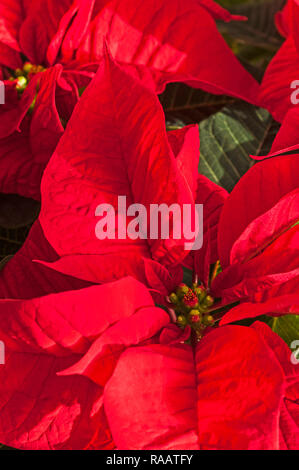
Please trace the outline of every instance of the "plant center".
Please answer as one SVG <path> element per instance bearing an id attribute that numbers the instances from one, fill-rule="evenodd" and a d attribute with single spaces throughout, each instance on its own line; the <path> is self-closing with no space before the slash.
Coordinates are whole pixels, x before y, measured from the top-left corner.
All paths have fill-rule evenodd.
<path id="1" fill-rule="evenodd" d="M 197 339 L 201 339 L 206 328 L 213 325 L 215 321 L 210 311 L 214 303 L 214 299 L 209 294 L 206 288 L 202 285 L 194 283 L 191 288 L 184 284 L 180 284 L 173 293 L 170 294 L 169 299 L 173 306 L 177 319 L 177 325 L 182 328 L 185 328 L 188 324 L 195 334 Z"/>
<path id="2" fill-rule="evenodd" d="M 17 91 L 21 94 L 23 93 L 32 77 L 33 76 L 37 74 L 45 71 L 44 67 L 40 65 L 34 65 L 29 62 L 26 62 L 23 67 L 23 69 L 17 68 L 19 69 L 14 70 L 11 76 L 10 75 L 9 81 L 15 82 Z"/>

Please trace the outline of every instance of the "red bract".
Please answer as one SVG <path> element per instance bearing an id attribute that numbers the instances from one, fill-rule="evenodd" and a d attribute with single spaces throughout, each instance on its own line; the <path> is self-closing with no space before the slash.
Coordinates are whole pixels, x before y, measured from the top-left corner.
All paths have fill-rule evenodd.
<path id="1" fill-rule="evenodd" d="M 290 313 L 298 313 L 299 301 L 298 291 L 299 279 L 298 259 L 299 255 L 299 193 L 297 179 L 299 164 L 298 156 L 291 155 L 271 158 L 257 164 L 242 178 L 226 201 L 220 218 L 218 244 L 220 259 L 223 270 L 210 287 L 216 296 L 221 296 L 224 303 L 241 301 L 240 305 L 229 311 L 221 322 L 226 323 L 248 317 L 253 317 L 263 314 L 275 316 Z"/>
<path id="2" fill-rule="evenodd" d="M 277 28 L 279 32 L 283 37 L 287 37 L 290 31 L 291 26 L 291 22 L 293 3 L 294 0 L 287 0 L 286 4 L 285 5 L 282 10 L 275 14 L 275 23 Z"/>
<path id="3" fill-rule="evenodd" d="M 128 349 L 121 357 L 113 375 L 104 390 L 104 406 L 114 441 L 118 449 L 155 449 L 172 450 L 183 449 L 252 450 L 297 449 L 299 441 L 299 432 L 295 422 L 297 405 L 294 390 L 298 391 L 299 380 L 297 368 L 290 363 L 290 351 L 283 341 L 264 324 L 257 322 L 251 327 L 231 326 L 222 327 L 210 333 L 198 343 L 194 352 L 190 345 L 175 344 L 169 345 L 154 345 Z"/>
<path id="4" fill-rule="evenodd" d="M 273 315 L 297 312 L 297 297 L 279 298 L 291 293 L 298 280 L 298 225 L 294 225 L 299 220 L 297 175 L 299 159 L 295 156 L 281 156 L 255 165 L 241 180 L 221 210 L 227 194 L 201 176 L 196 180 L 197 141 L 196 128 L 190 127 L 166 135 L 164 128 L 164 116 L 154 94 L 108 58 L 101 67 L 95 80 L 83 97 L 45 173 L 42 189 L 44 195 L 40 220 L 46 236 L 60 257 L 58 261 L 46 264 L 58 271 L 91 282 L 106 282 L 130 274 L 165 296 L 171 293 L 180 281 L 180 271 L 172 278 L 173 268 L 195 262 L 195 271 L 208 289 L 225 304 L 240 301 L 246 305 L 237 307 L 238 316 L 257 316 L 261 310 L 270 313 L 268 304 L 259 305 L 273 296 L 277 297 L 277 309 L 270 305 Z M 99 203 L 109 203 L 116 207 L 119 194 L 127 195 L 129 203 L 140 202 L 146 205 L 165 202 L 169 205 L 175 202 L 181 204 L 199 202 L 204 203 L 204 248 L 188 258 L 181 240 L 99 240 L 93 235 L 97 221 L 95 209 Z M 209 266 L 219 258 L 224 271 L 209 285 Z M 86 133 L 80 134 L 81 123 L 93 115 L 93 108 L 102 110 L 102 115 L 93 118 Z M 117 83 L 123 83 L 125 93 L 112 93 Z M 125 90 L 135 87 L 135 99 L 128 98 Z M 247 312 L 249 301 L 255 305 Z M 217 225 L 221 211 L 220 231 Z M 198 194 L 194 198 L 197 180 Z M 278 256 L 282 249 L 285 257 Z M 218 250 L 216 241 L 218 232 Z"/>
<path id="5" fill-rule="evenodd" d="M 287 111 L 298 105 L 299 66 L 299 3 L 295 0 L 290 0 L 283 13 L 278 18 L 278 25 L 279 29 L 287 38 L 269 65 L 265 73 L 261 87 L 260 96 L 260 104 L 268 109 L 273 115 L 275 119 L 281 122 L 286 115 Z"/>
<path id="6" fill-rule="evenodd" d="M 45 238 L 39 222 L 36 222 L 32 228 L 23 246 L 18 252 L 0 271 L 0 298 L 17 299 L 30 299 L 52 293 L 56 293 L 71 290 L 75 290 L 90 286 L 90 283 L 52 271 L 40 264 L 32 261 L 37 258 L 42 259 L 48 262 L 53 262 L 57 260 L 58 256 L 54 249 L 51 247 Z"/>
<path id="7" fill-rule="evenodd" d="M 113 57 L 118 61 L 148 67 L 154 75 L 157 90 L 162 90 L 167 82 L 179 80 L 214 93 L 223 93 L 237 96 L 256 103 L 257 84 L 240 65 L 227 46 L 218 32 L 215 23 L 214 19 L 227 21 L 247 19 L 240 17 L 235 17 L 211 0 L 192 0 L 187 3 L 181 0 L 168 0 L 158 3 L 154 0 L 125 0 L 119 1 L 113 0 L 102 2 L 90 2 L 92 17 L 86 33 L 76 53 L 76 59 L 82 62 L 100 60 L 103 50 L 94 48 L 93 38 L 95 37 L 100 41 L 106 40 Z M 67 49 L 64 57 L 68 56 Z"/>
<path id="8" fill-rule="evenodd" d="M 0 441 L 4 444 L 24 449 L 111 449 L 115 447 L 107 423 L 103 407 L 103 388 L 113 371 L 120 355 L 128 346 L 136 345 L 152 338 L 169 321 L 166 313 L 161 309 L 155 307 L 148 291 L 141 283 L 129 278 L 114 283 L 25 300 L 0 300 L 1 314 L 0 339 L 5 343 L 5 365 L 0 366 L 1 387 L 0 396 Z M 93 375 L 97 380 L 97 385 L 82 375 Z M 79 372 L 68 377 L 74 367 Z M 84 371 L 84 364 L 88 359 L 88 365 Z"/>
<path id="9" fill-rule="evenodd" d="M 65 134 L 61 140 L 45 172 L 42 184 L 43 199 L 40 220 L 47 239 L 60 256 L 60 260 L 52 265 L 58 271 L 93 282 L 105 282 L 130 273 L 145 282 L 143 258 L 156 260 L 168 267 L 178 266 L 189 252 L 185 250 L 185 239 L 153 240 L 112 239 L 98 240 L 95 235 L 95 228 L 99 219 L 95 214 L 97 206 L 102 203 L 111 204 L 117 210 L 118 196 L 123 195 L 127 197 L 127 206 L 133 203 L 141 203 L 147 208 L 152 204 L 189 204 L 194 208 L 195 201 L 204 203 L 209 199 L 204 216 L 216 239 L 217 227 L 216 223 L 226 193 L 198 174 L 199 141 L 197 126 L 192 126 L 166 134 L 164 113 L 155 94 L 107 57 L 101 66 L 94 81 L 86 91 L 74 113 Z M 82 122 L 89 122 L 88 127 L 82 133 Z M 128 95 L 127 89 L 134 89 L 133 97 Z"/>
<path id="10" fill-rule="evenodd" d="M 201 251 L 194 253 L 195 271 L 206 287 L 214 297 L 223 299 L 219 305 L 215 304 L 210 312 L 218 317 L 217 309 L 236 302 L 241 304 L 229 310 L 221 321 L 221 325 L 250 317 L 265 315 L 276 316 L 299 313 L 299 298 L 298 294 L 299 278 L 299 269 L 298 265 L 299 253 L 299 191 L 297 186 L 298 156 L 282 156 L 265 162 L 256 166 L 244 176 L 224 204 L 218 228 L 218 250 L 223 272 L 209 283 L 209 270 L 211 261 L 209 244 Z M 272 190 L 265 195 L 263 184 L 270 182 Z"/>
<path id="11" fill-rule="evenodd" d="M 57 57 L 64 36 L 73 18 L 78 12 L 78 6 L 69 0 L 64 0 L 58 4 L 50 0 L 45 2 L 33 1 L 7 1 L 1 0 L 0 9 L 3 27 L 0 38 L 0 63 L 5 66 L 3 73 L 6 95 L 6 103 L 1 109 L 0 141 L 1 145 L 0 162 L 0 188 L 1 192 L 16 193 L 36 199 L 40 199 L 40 182 L 43 171 L 64 130 L 61 121 L 68 120 L 75 105 L 79 98 L 79 88 L 87 85 L 93 75 L 90 71 L 86 71 L 84 67 L 71 63 L 60 65 L 58 60 L 49 61 L 48 56 Z M 28 59 L 23 65 L 20 53 Z"/>
<path id="12" fill-rule="evenodd" d="M 82 90 L 87 86 L 103 56 L 103 44 L 105 40 L 116 60 L 129 64 L 131 73 L 141 78 L 150 87 L 160 92 L 169 81 L 182 81 L 215 93 L 226 93 L 255 103 L 258 90 L 258 84 L 241 66 L 217 31 L 214 19 L 230 20 L 235 18 L 211 0 L 185 2 L 181 0 L 163 2 L 162 6 L 151 0 L 138 2 L 131 0 L 101 2 L 97 1 L 64 0 L 58 4 L 52 0 L 40 1 L 1 0 L 0 9 L 3 25 L 0 35 L 0 64 L 5 66 L 4 79 L 10 75 L 16 80 L 12 83 L 5 81 L 7 92 L 7 106 L 2 108 L 0 132 L 1 146 L 1 169 L 0 191 L 5 192 L 15 192 L 38 199 L 41 174 L 63 132 L 62 123 L 68 120 Z M 29 80 L 29 90 L 20 101 L 16 92 L 10 91 L 12 84 L 20 89 L 19 94 L 26 86 Z M 21 53 L 34 65 L 22 64 Z"/>
<path id="13" fill-rule="evenodd" d="M 213 295 L 222 299 L 221 306 L 234 302 L 243 302 L 229 315 L 245 316 L 258 316 L 260 311 L 275 315 L 297 312 L 297 298 L 294 289 L 298 281 L 298 225 L 294 224 L 299 220 L 297 175 L 299 161 L 297 156 L 283 156 L 270 159 L 256 165 L 242 178 L 222 208 L 226 194 L 203 177 L 198 178 L 198 193 L 195 199 L 197 139 L 195 128 L 187 128 L 170 135 L 169 146 L 164 128 L 163 114 L 154 95 L 108 58 L 77 108 L 68 129 L 54 155 L 45 174 L 42 187 L 44 196 L 40 220 L 47 238 L 61 258 L 57 262 L 46 264 L 63 273 L 92 282 L 106 282 L 129 273 L 165 296 L 170 294 L 179 282 L 179 273 L 173 280 L 168 269 L 195 262 L 195 271 Z M 98 240 L 93 235 L 96 224 L 95 209 L 99 202 L 111 203 L 115 207 L 118 194 L 127 194 L 130 202 L 151 203 L 155 202 L 186 203 L 202 202 L 204 206 L 204 248 L 188 258 L 181 240 L 158 241 Z M 93 119 L 87 133 L 80 135 L 81 122 L 93 115 L 92 106 L 102 110 L 103 115 Z M 219 258 L 224 271 L 209 285 L 209 266 Z M 128 99 L 126 93 L 113 94 L 115 83 L 121 83 L 127 88 L 135 88 L 135 100 Z M 273 295 L 277 300 L 277 306 L 265 304 Z M 220 230 L 217 222 L 221 211 Z M 114 107 L 106 101 L 111 97 Z M 117 167 L 112 166 L 112 161 L 117 161 Z M 254 304 L 248 311 L 248 303 Z M 218 232 L 218 250 L 216 241 Z M 285 256 L 278 255 L 283 251 Z"/>
<path id="14" fill-rule="evenodd" d="M 20 100 L 17 96 L 17 91 L 11 90 L 15 95 L 12 100 L 8 100 L 7 104 L 1 108 L 0 142 L 1 146 L 0 154 L 0 188 L 2 192 L 17 193 L 24 196 L 39 199 L 40 189 L 40 183 L 43 171 L 63 132 L 63 127 L 60 121 L 55 102 L 55 96 L 57 84 L 61 77 L 62 67 L 58 65 L 46 71 L 41 75 L 34 77 Z M 31 104 L 35 100 L 35 105 L 33 111 Z M 39 89 L 37 96 L 37 86 Z"/>
<path id="15" fill-rule="evenodd" d="M 299 107 L 295 107 L 288 111 L 276 136 L 273 142 L 270 152 L 267 156 L 252 156 L 256 160 L 262 160 L 278 155 L 284 154 L 288 152 L 298 150 L 299 146 L 298 132 L 297 131 L 299 123 Z"/>
<path id="16" fill-rule="evenodd" d="M 292 192 L 298 190 L 298 184 L 297 177 L 299 166 L 299 160 L 297 155 L 284 155 L 277 157 L 268 159 L 255 165 L 244 175 L 236 186 L 226 202 L 221 215 L 221 234 L 219 231 L 218 243 L 221 262 L 223 267 L 227 267 L 232 260 L 232 247 L 248 226 L 255 221 L 257 222 L 265 215 L 285 197 L 286 208 L 288 206 L 287 199 Z M 281 219 L 276 220 L 274 210 L 272 227 L 268 224 L 265 226 L 263 232 L 257 234 L 262 239 L 268 237 L 272 229 L 274 238 L 276 231 L 279 236 L 279 226 L 283 226 L 290 216 L 290 227 L 296 220 L 296 209 L 291 215 L 287 210 Z M 253 241 L 244 237 L 248 244 L 254 245 Z"/>

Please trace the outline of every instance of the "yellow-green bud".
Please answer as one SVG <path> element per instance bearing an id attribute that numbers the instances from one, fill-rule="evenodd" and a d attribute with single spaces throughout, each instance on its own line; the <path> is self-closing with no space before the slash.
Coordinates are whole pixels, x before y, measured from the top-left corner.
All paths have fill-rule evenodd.
<path id="1" fill-rule="evenodd" d="M 211 307 L 213 305 L 214 301 L 214 299 L 209 295 L 207 295 L 204 301 L 204 303 L 207 307 Z"/>
<path id="2" fill-rule="evenodd" d="M 194 290 L 194 291 L 197 296 L 200 302 L 201 301 L 202 301 L 206 294 L 205 290 L 204 289 L 200 287 L 196 287 Z"/>
<path id="3" fill-rule="evenodd" d="M 176 294 L 175 293 L 171 293 L 169 297 L 170 301 L 174 304 L 177 304 L 178 302 L 178 298 Z"/>
<path id="4" fill-rule="evenodd" d="M 199 316 L 202 314 L 198 311 L 200 310 L 194 309 L 193 308 L 190 312 L 190 315 L 193 316 Z"/>
<path id="5" fill-rule="evenodd" d="M 187 323 L 187 321 L 185 317 L 181 315 L 180 314 L 177 318 L 177 322 L 179 326 L 185 326 Z"/>
<path id="6" fill-rule="evenodd" d="M 36 103 L 37 96 L 35 96 L 32 103 L 31 104 L 29 109 L 28 111 L 30 115 L 33 111 Z"/>
<path id="7" fill-rule="evenodd" d="M 23 69 L 26 74 L 29 74 L 31 71 L 33 67 L 33 64 L 29 63 L 31 62 L 26 62 L 24 65 Z"/>
<path id="8" fill-rule="evenodd" d="M 19 91 L 24 91 L 28 83 L 27 78 L 23 76 L 19 76 L 17 79 L 16 84 L 16 89 Z"/>
<path id="9" fill-rule="evenodd" d="M 212 316 L 210 315 L 204 315 L 203 320 L 203 324 L 207 326 L 212 325 L 214 322 L 214 320 Z"/>
<path id="10" fill-rule="evenodd" d="M 181 298 L 186 294 L 188 293 L 190 289 L 187 285 L 182 284 L 179 286 L 178 287 L 176 291 L 177 295 Z"/>

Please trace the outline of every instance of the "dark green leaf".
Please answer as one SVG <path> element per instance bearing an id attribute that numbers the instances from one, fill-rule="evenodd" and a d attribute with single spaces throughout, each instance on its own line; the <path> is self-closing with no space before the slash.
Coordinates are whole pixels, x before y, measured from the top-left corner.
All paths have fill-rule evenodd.
<path id="1" fill-rule="evenodd" d="M 272 142 L 278 130 L 278 126 L 270 115 L 266 110 L 252 106 L 246 103 L 236 103 L 222 109 L 222 110 L 203 121 L 199 124 L 201 142 L 199 172 L 203 174 L 216 183 L 231 191 L 244 173 L 254 164 L 254 160 L 250 158 L 250 155 L 264 155 L 268 152 Z"/>
<path id="2" fill-rule="evenodd" d="M 0 226 L 9 229 L 14 229 L 26 226 L 34 221 L 37 217 L 40 209 L 40 205 L 37 201 L 12 194 L 0 194 Z"/>
<path id="3" fill-rule="evenodd" d="M 165 92 L 159 97 L 166 116 L 166 120 L 171 123 L 175 123 L 178 120 L 187 125 L 193 123 L 197 123 L 219 110 L 224 106 L 235 101 L 235 99 L 230 97 L 214 95 L 207 93 L 201 90 L 192 88 L 182 83 L 172 83 L 167 86 Z"/>
<path id="4" fill-rule="evenodd" d="M 0 261 L 0 272 L 8 262 L 13 256 L 14 255 L 11 255 L 7 256 Z"/>
<path id="5" fill-rule="evenodd" d="M 290 348 L 292 342 L 299 339 L 299 315 L 284 315 L 284 316 L 272 318 L 272 317 L 267 320 L 268 325 L 272 328 L 272 330 L 280 336 L 287 344 Z"/>
<path id="6" fill-rule="evenodd" d="M 16 449 L 2 445 L 1 443 L 0 446 L 0 450 L 18 450 Z"/>
<path id="7" fill-rule="evenodd" d="M 183 270 L 183 283 L 191 287 L 192 286 L 193 278 L 193 272 L 189 269 L 184 267 Z"/>
<path id="8" fill-rule="evenodd" d="M 28 227 L 23 227 L 19 229 L 7 229 L 0 227 L 0 262 L 2 262 L 6 257 L 14 255 L 22 246 L 29 232 L 30 226 L 26 226 Z M 1 270 L 1 265 L 0 268 Z"/>
<path id="9" fill-rule="evenodd" d="M 252 0 L 243 4 L 230 7 L 229 9 L 231 13 L 248 17 L 248 21 L 244 22 L 237 21 L 227 23 L 219 22 L 219 31 L 236 39 L 241 43 L 268 50 L 275 52 L 280 46 L 283 40 L 277 32 L 274 20 L 274 16 L 284 5 L 284 0 L 266 0 L 262 1 L 258 0 Z"/>

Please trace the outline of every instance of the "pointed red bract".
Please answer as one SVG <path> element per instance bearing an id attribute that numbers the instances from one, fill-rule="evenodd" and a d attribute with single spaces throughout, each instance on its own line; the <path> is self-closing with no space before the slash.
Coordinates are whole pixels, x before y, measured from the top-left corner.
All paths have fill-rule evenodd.
<path id="1" fill-rule="evenodd" d="M 131 349 L 123 354 L 104 392 L 104 404 L 114 441 L 119 449 L 161 449 L 165 450 L 210 449 L 244 449 L 279 449 L 279 422 L 282 400 L 286 397 L 285 386 L 288 379 L 287 372 L 280 366 L 280 358 L 284 360 L 287 347 L 265 324 L 267 340 L 264 335 L 264 330 L 235 326 L 223 327 L 210 333 L 197 345 L 195 359 L 190 345 L 175 345 L 171 346 L 157 345 Z M 298 429 L 293 422 L 291 442 L 297 439 Z M 298 372 L 295 372 L 298 384 Z"/>
<path id="2" fill-rule="evenodd" d="M 0 63 L 8 67 L 15 68 L 21 65 L 21 60 L 19 54 L 20 49 L 17 38 L 18 34 L 23 19 L 22 0 L 1 0 L 0 5 Z"/>
<path id="3" fill-rule="evenodd" d="M 286 4 L 285 5 L 282 10 L 276 13 L 275 18 L 275 23 L 277 28 L 279 32 L 283 37 L 287 37 L 290 32 L 291 20 L 291 10 L 293 2 L 293 0 L 287 0 Z"/>
<path id="4" fill-rule="evenodd" d="M 29 299 L 53 293 L 84 288 L 90 285 L 88 282 L 82 281 L 74 277 L 63 275 L 32 261 L 37 258 L 49 262 L 55 261 L 58 257 L 57 253 L 49 244 L 45 237 L 38 221 L 33 226 L 23 246 L 14 257 L 7 262 L 0 272 L 0 298 L 21 299 Z"/>
<path id="5" fill-rule="evenodd" d="M 230 298 L 230 301 L 244 299 L 253 299 L 257 301 L 263 301 L 273 287 L 277 287 L 294 279 L 298 279 L 299 272 L 298 263 L 299 237 L 299 226 L 298 224 L 281 235 L 266 247 L 261 244 L 259 253 L 243 262 L 231 264 L 228 268 L 218 275 L 214 282 L 212 287 L 214 295 Z M 280 255 L 285 252 L 285 257 Z"/>
<path id="6" fill-rule="evenodd" d="M 214 297 L 221 298 L 221 306 L 240 303 L 222 316 L 221 324 L 225 324 L 261 315 L 278 316 L 297 312 L 297 301 L 293 294 L 299 287 L 299 269 L 298 265 L 299 249 L 299 206 L 297 177 L 299 160 L 297 155 L 282 156 L 269 158 L 255 165 L 241 179 L 225 202 L 218 229 L 218 246 L 222 271 L 212 282 L 211 292 Z"/>
<path id="7" fill-rule="evenodd" d="M 266 249 L 267 247 L 299 221 L 299 189 L 295 189 L 282 198 L 269 210 L 252 221 L 234 244 L 230 253 L 230 264 L 242 262 L 252 258 Z M 290 243 L 288 248 L 291 249 Z"/>
<path id="8" fill-rule="evenodd" d="M 40 200 L 40 182 L 44 169 L 60 138 L 63 133 L 63 128 L 60 121 L 55 102 L 55 93 L 57 81 L 61 75 L 62 67 L 57 65 L 32 79 L 17 107 L 8 108 L 2 115 L 3 123 L 0 127 L 0 162 L 1 167 L 0 190 L 5 193 L 14 193 Z M 35 101 L 33 112 L 28 116 L 29 109 Z"/>
<path id="9" fill-rule="evenodd" d="M 169 265 L 179 263 L 186 255 L 184 238 L 164 240 L 142 240 L 122 239 L 110 239 L 98 240 L 95 231 L 99 218 L 95 216 L 97 207 L 103 203 L 112 205 L 118 214 L 118 196 L 126 196 L 127 207 L 134 203 L 143 204 L 150 213 L 150 204 L 190 204 L 194 206 L 194 190 L 199 152 L 198 130 L 192 127 L 170 135 L 177 155 L 176 159 L 167 138 L 163 111 L 156 96 L 107 57 L 106 61 L 101 66 L 94 81 L 82 98 L 56 151 L 53 156 L 45 173 L 42 185 L 43 200 L 40 220 L 47 238 L 61 257 L 83 255 L 114 255 L 136 256 L 136 259 L 150 256 Z M 103 280 L 104 273 L 98 263 L 99 279 Z M 119 268 L 122 276 L 124 272 L 119 263 L 113 266 L 115 271 Z M 89 122 L 88 128 L 82 133 L 82 122 Z M 127 94 L 127 89 L 135 89 L 132 96 Z"/>
<path id="10" fill-rule="evenodd" d="M 256 104 L 259 85 L 240 65 L 217 30 L 215 20 L 240 20 L 211 0 L 167 0 L 159 4 L 154 0 L 59 1 L 0 0 L 0 67 L 0 76 L 6 83 L 6 104 L 1 108 L 0 141 L 0 192 L 13 192 L 39 199 L 42 173 L 56 147 L 43 179 L 41 217 L 34 225 L 24 246 L 0 272 L 0 346 L 5 345 L 5 364 L 0 366 L 0 442 L 21 449 L 146 449 L 297 449 L 299 444 L 298 417 L 299 368 L 285 343 L 264 324 L 256 322 L 249 328 L 221 325 L 262 315 L 278 316 L 299 313 L 299 250 L 298 155 L 268 158 L 298 147 L 296 131 L 297 108 L 291 108 L 286 95 L 287 81 L 291 79 L 299 62 L 298 1 L 291 0 L 277 19 L 278 28 L 288 38 L 265 74 L 261 99 L 277 119 L 286 118 L 267 160 L 250 169 L 230 195 L 197 172 L 199 152 L 198 125 L 166 133 L 164 113 L 156 95 L 170 82 L 179 81 L 212 93 L 232 95 Z M 203 249 L 187 256 L 184 237 L 164 240 L 96 239 L 97 205 L 110 203 L 115 209 L 120 195 L 127 197 L 126 204 L 140 203 L 149 210 L 150 204 L 204 205 Z M 203 303 L 204 312 L 213 315 L 218 306 L 226 308 L 218 328 L 207 327 L 197 343 L 190 325 L 183 329 L 169 323 L 169 316 L 153 302 L 166 305 L 173 321 L 177 319 L 168 296 L 182 281 L 182 264 L 194 267 L 213 306 L 212 310 Z M 44 65 L 28 75 L 26 89 L 17 93 L 16 82 L 8 79 L 22 63 L 24 54 L 32 63 Z M 210 275 L 210 265 L 220 258 L 223 271 L 218 275 L 219 262 Z M 228 311 L 230 301 L 240 303 Z M 68 120 L 67 130 L 56 149 Z M 78 105 L 79 95 L 88 87 Z"/>
<path id="11" fill-rule="evenodd" d="M 218 227 L 220 218 L 224 203 L 228 196 L 228 192 L 226 190 L 212 182 L 203 175 L 199 175 L 198 180 L 198 185 L 196 203 L 203 204 L 203 245 L 202 249 L 192 252 L 189 257 L 194 257 L 194 261 L 193 266 L 200 279 L 207 284 L 209 275 L 210 265 L 219 260 L 218 245 Z"/>
<path id="12" fill-rule="evenodd" d="M 56 372 L 68 366 L 72 361 L 76 360 L 76 355 L 61 358 L 45 354 L 38 355 L 34 354 L 7 351 L 6 358 L 6 365 L 0 367 L 0 375 L 2 385 L 0 395 L 0 439 L 2 443 L 18 449 L 35 450 L 43 450 L 66 449 L 80 450 L 95 445 L 95 448 L 110 449 L 114 447 L 101 403 L 102 392 L 100 388 L 82 377 L 57 377 Z"/>
<path id="13" fill-rule="evenodd" d="M 267 156 L 252 156 L 253 159 L 258 161 L 275 156 L 284 154 L 289 152 L 294 151 L 299 149 L 298 136 L 297 130 L 299 123 L 299 106 L 289 110 L 286 115 L 278 132 L 273 142 L 270 152 Z"/>
<path id="14" fill-rule="evenodd" d="M 1 300 L 1 316 L 0 337 L 5 345 L 5 364 L 0 367 L 1 386 L 0 397 L 0 441 L 4 444 L 22 449 L 82 449 L 87 448 L 110 449 L 115 447 L 107 424 L 102 401 L 103 388 L 84 378 L 76 363 L 83 357 L 89 357 L 92 349 L 97 349 L 97 358 L 92 359 L 97 373 L 102 372 L 102 386 L 112 373 L 121 352 L 130 345 L 135 345 L 144 340 L 149 339 L 168 323 L 168 316 L 163 310 L 155 307 L 147 289 L 135 280 L 127 278 L 115 283 L 26 300 Z M 66 377 L 67 373 L 71 374 L 71 370 L 75 370 L 70 377 Z M 91 369 L 90 361 L 87 376 Z M 145 322 L 147 316 L 149 321 Z"/>
<path id="15" fill-rule="evenodd" d="M 217 30 L 214 19 L 223 19 L 227 21 L 234 19 L 228 12 L 212 1 L 206 1 L 192 0 L 187 3 L 181 0 L 168 0 L 160 4 L 153 0 L 142 1 L 130 0 L 117 1 L 113 0 L 96 5 L 88 30 L 77 51 L 76 58 L 81 62 L 89 62 L 98 61 L 103 55 L 99 44 L 105 40 L 114 58 L 118 61 L 131 64 L 145 65 L 153 71 L 157 91 L 161 91 L 169 81 L 183 81 L 193 86 L 214 93 L 232 95 L 256 103 L 258 89 L 258 85 L 255 81 L 244 69 L 233 55 Z M 94 38 L 97 38 L 97 47 L 95 47 Z"/>
<path id="16" fill-rule="evenodd" d="M 64 0 L 58 3 L 52 0 L 38 1 L 0 0 L 0 11 L 3 24 L 0 33 L 0 63 L 9 68 L 4 70 L 4 78 L 16 78 L 15 71 L 18 67 L 17 75 L 24 75 L 23 66 L 23 56 L 35 66 L 41 65 L 45 68 L 54 65 L 37 77 L 34 72 L 27 75 L 28 85 L 15 104 L 7 92 L 7 88 L 16 86 L 16 81 L 5 81 L 5 95 L 6 105 L 1 107 L 0 143 L 1 151 L 1 164 L 0 191 L 7 193 L 14 193 L 40 200 L 40 181 L 45 167 L 63 132 L 63 127 L 60 120 L 69 118 L 79 98 L 78 87 L 87 85 L 95 73 L 86 73 L 83 81 L 84 72 L 82 66 L 72 65 L 64 74 L 65 70 L 60 64 L 55 66 L 55 60 L 51 64 L 47 59 L 47 55 L 57 56 L 63 39 L 74 15 L 78 10 L 78 5 L 71 0 Z M 78 78 L 78 86 L 72 78 L 73 71 Z M 69 17 L 68 21 L 64 20 L 65 15 Z M 12 108 L 6 113 L 6 107 Z"/>
<path id="17" fill-rule="evenodd" d="M 226 201 L 222 212 L 218 231 L 219 235 L 218 242 L 220 259 L 223 267 L 229 266 L 231 251 L 234 244 L 251 222 L 272 208 L 285 196 L 293 191 L 298 189 L 298 182 L 297 177 L 299 169 L 299 158 L 295 155 L 281 156 L 269 159 L 257 164 L 245 174 L 236 186 Z"/>
<path id="18" fill-rule="evenodd" d="M 114 326 L 118 321 L 126 320 L 142 308 L 148 310 L 154 318 L 157 310 L 156 318 L 161 312 L 161 316 L 168 318 L 162 309 L 155 309 L 150 294 L 142 284 L 132 278 L 123 278 L 122 280 L 100 286 L 93 286 L 75 291 L 69 291 L 26 300 L 0 300 L 1 308 L 1 314 L 3 318 L 1 329 L 2 339 L 9 345 L 12 350 L 34 351 L 38 353 L 46 353 L 63 356 L 69 353 L 81 354 L 86 352 L 90 345 L 92 340 L 102 334 L 110 327 Z"/>
<path id="19" fill-rule="evenodd" d="M 277 121 L 282 122 L 287 112 L 298 105 L 292 103 L 291 98 L 296 89 L 291 88 L 291 84 L 296 82 L 298 80 L 299 58 L 299 54 L 294 42 L 293 36 L 289 36 L 288 38 L 277 53 L 266 70 L 261 87 L 259 98 L 262 106 L 268 109 Z"/>
<path id="20" fill-rule="evenodd" d="M 242 320 L 248 318 L 253 318 L 264 315 L 273 316 L 273 317 L 292 314 L 299 315 L 299 295 L 293 294 L 291 292 L 287 295 L 275 297 L 264 302 L 257 303 L 249 302 L 242 303 L 238 306 L 233 308 L 221 319 L 220 324 L 224 325 Z M 299 277 L 297 281 L 299 284 Z"/>
<path id="21" fill-rule="evenodd" d="M 289 0 L 282 13 L 277 16 L 277 25 L 280 32 L 287 38 L 270 63 L 265 73 L 262 83 L 259 96 L 260 104 L 268 109 L 273 115 L 276 120 L 282 122 L 287 112 L 298 105 L 298 88 L 299 50 L 299 34 L 298 30 L 299 18 L 299 5 L 297 0 Z"/>
<path id="22" fill-rule="evenodd" d="M 59 2 L 55 2 L 55 0 L 48 0 L 41 2 L 38 0 L 25 0 L 24 3 L 25 19 L 22 24 L 19 34 L 19 42 L 21 50 L 33 64 L 45 64 L 47 52 L 52 40 L 58 29 L 60 29 L 60 21 L 73 3 L 73 0 L 60 0 Z M 55 47 L 59 47 L 58 43 Z"/>
<path id="23" fill-rule="evenodd" d="M 280 408 L 279 431 L 279 445 L 281 450 L 294 450 L 298 448 L 299 442 L 299 409 L 298 404 L 299 382 L 298 361 L 294 361 L 294 357 L 290 356 L 290 351 L 282 339 L 272 333 L 270 329 L 263 323 L 259 322 L 255 322 L 252 326 L 263 338 L 265 342 L 273 351 L 280 365 L 283 370 L 286 381 L 284 396 Z"/>
<path id="24" fill-rule="evenodd" d="M 90 83 L 103 57 L 104 43 L 108 46 L 113 57 L 122 63 L 132 75 L 139 78 L 150 89 L 161 92 L 169 82 L 181 81 L 213 93 L 228 94 L 256 103 L 259 85 L 237 60 L 216 28 L 215 19 L 227 21 L 245 19 L 234 16 L 211 0 L 191 0 L 188 5 L 182 0 L 177 0 L 173 3 L 168 0 L 159 6 L 154 0 L 148 0 L 139 4 L 132 0 L 98 2 L 81 0 L 63 0 L 58 3 L 52 0 L 41 1 L 0 0 L 0 12 L 4 22 L 0 32 L 0 64 L 13 70 L 5 70 L 5 78 L 9 78 L 17 68 L 22 69 L 24 56 L 35 65 L 41 65 L 46 68 L 58 65 L 63 66 L 54 83 L 49 79 L 50 93 L 40 98 L 41 91 L 36 90 L 37 102 L 43 99 L 45 106 L 58 112 L 57 116 L 64 122 L 68 121 L 83 89 Z M 21 130 L 21 140 L 12 132 L 4 135 L 13 139 L 0 142 L 5 158 L 1 159 L 3 176 L 0 180 L 0 189 L 5 192 L 16 192 L 22 195 L 39 199 L 39 184 L 45 166 L 59 140 L 56 130 L 61 136 L 62 126 L 57 122 L 55 131 L 44 136 L 43 119 L 47 122 L 49 117 L 44 112 L 39 117 L 39 125 L 33 123 L 29 135 L 30 117 L 26 116 L 29 125 Z M 4 134 L 4 130 L 11 121 L 1 118 L 0 135 Z M 20 123 L 25 116 L 15 107 Z M 28 191 L 23 180 L 28 178 Z M 24 153 L 19 149 L 24 145 Z M 35 80 L 29 75 L 29 81 Z"/>

